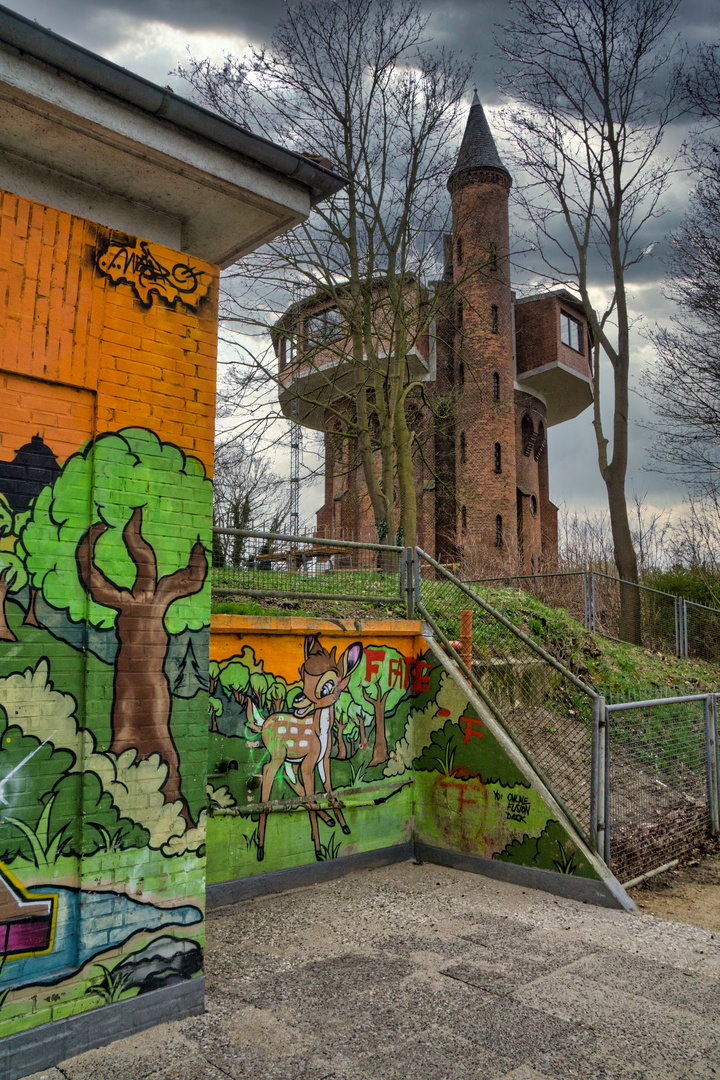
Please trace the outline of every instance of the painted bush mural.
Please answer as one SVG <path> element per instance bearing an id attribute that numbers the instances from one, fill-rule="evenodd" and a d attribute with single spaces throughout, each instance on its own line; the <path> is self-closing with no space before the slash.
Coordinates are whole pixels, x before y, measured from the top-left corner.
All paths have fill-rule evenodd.
<path id="1" fill-rule="evenodd" d="M 440 847 L 566 873 L 595 876 L 593 869 L 502 746 L 447 671 L 434 661 L 422 637 L 398 624 L 319 624 L 294 620 L 292 629 L 270 619 L 265 629 L 248 619 L 214 615 L 209 682 L 209 761 L 208 882 L 215 882 L 399 844 L 414 837 Z"/>
<path id="2" fill-rule="evenodd" d="M 209 592 L 208 563 L 211 486 L 202 463 L 147 429 L 130 427 L 99 435 L 58 465 L 52 481 L 36 490 L 21 513 L 0 495 L 0 950 L 0 1032 L 118 1000 L 190 978 L 201 970 L 204 882 L 206 749 L 202 740 L 206 710 Z"/>

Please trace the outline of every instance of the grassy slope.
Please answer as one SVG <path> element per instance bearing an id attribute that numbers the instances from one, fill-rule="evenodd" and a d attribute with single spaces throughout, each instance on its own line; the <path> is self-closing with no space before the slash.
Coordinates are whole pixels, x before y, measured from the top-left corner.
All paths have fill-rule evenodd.
<path id="1" fill-rule="evenodd" d="M 547 650 L 599 690 L 617 695 L 634 694 L 639 690 L 657 691 L 665 688 L 688 687 L 698 691 L 715 688 L 720 682 L 720 666 L 700 660 L 680 659 L 668 653 L 658 653 L 603 637 L 588 631 L 562 608 L 550 608 L 531 595 L 509 589 L 498 589 L 483 592 L 488 601 Z M 345 618 L 402 617 L 399 611 L 380 610 L 372 605 L 360 613 L 356 606 L 331 601 L 303 602 L 299 600 L 275 601 L 275 607 L 248 599 L 235 602 L 225 601 L 213 603 L 213 611 L 251 615 L 289 615 Z M 459 636 L 459 608 L 466 606 L 465 601 L 445 589 L 434 588 L 435 582 L 423 582 L 423 598 L 440 624 L 453 640 Z M 484 624 L 476 618 L 475 629 L 476 648 L 483 638 L 494 636 L 492 623 Z"/>

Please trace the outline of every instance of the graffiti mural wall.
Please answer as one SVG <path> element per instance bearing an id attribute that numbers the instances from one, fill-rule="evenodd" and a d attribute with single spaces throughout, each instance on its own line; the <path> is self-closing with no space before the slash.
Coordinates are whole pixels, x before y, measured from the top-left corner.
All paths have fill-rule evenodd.
<path id="1" fill-rule="evenodd" d="M 165 248 L 106 230 L 71 216 L 5 193 L 0 200 L 3 341 L 0 370 L 4 407 L 0 416 L 0 1036 L 178 983 L 201 973 L 204 914 L 205 787 L 210 586 L 209 568 L 217 274 L 215 268 Z"/>
<path id="2" fill-rule="evenodd" d="M 595 878 L 596 873 L 535 788 L 530 774 L 513 761 L 461 688 L 428 649 L 417 622 L 340 623 L 296 619 L 254 619 L 225 615 L 212 617 L 209 716 L 209 762 L 208 883 L 213 883 L 396 845 L 413 838 L 438 847 L 563 873 Z"/>

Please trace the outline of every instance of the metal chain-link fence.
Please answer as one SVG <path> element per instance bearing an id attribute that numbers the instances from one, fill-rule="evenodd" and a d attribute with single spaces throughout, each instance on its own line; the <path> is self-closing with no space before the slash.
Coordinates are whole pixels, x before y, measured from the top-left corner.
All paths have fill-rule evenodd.
<path id="1" fill-rule="evenodd" d="M 574 820 L 581 833 L 589 839 L 592 814 L 592 704 L 597 695 L 571 671 L 551 656 L 473 589 L 455 577 L 444 567 L 418 548 L 420 597 L 416 597 L 416 607 L 448 650 L 458 656 L 483 699 Z"/>
<path id="2" fill-rule="evenodd" d="M 466 584 L 419 548 L 414 549 L 248 530 L 214 529 L 213 597 L 342 601 L 390 608 L 397 617 L 422 617 L 594 849 L 601 854 L 621 881 L 631 881 L 691 852 L 701 835 L 720 832 L 717 696 L 711 693 L 609 703 L 493 606 L 483 594 L 488 583 Z M 611 633 L 619 612 L 618 580 L 597 574 L 557 575 L 495 580 L 526 588 L 545 603 L 556 603 L 582 618 L 585 625 Z M 657 643 L 677 639 L 680 656 L 720 647 L 720 612 L 643 588 L 642 612 L 645 640 Z"/>
<path id="3" fill-rule="evenodd" d="M 719 610 L 688 601 L 683 601 L 684 627 L 683 641 L 684 649 L 681 655 L 716 662 L 720 659 L 720 614 Z"/>
<path id="4" fill-rule="evenodd" d="M 286 534 L 250 530 L 213 528 L 212 590 L 214 599 L 247 597 L 263 600 L 286 598 L 305 600 L 329 600 L 396 607 L 407 615 L 408 597 L 406 588 L 407 574 L 405 563 L 407 548 L 353 542 L 321 537 L 302 537 Z"/>
<path id="5" fill-rule="evenodd" d="M 606 859 L 621 883 L 633 881 L 687 854 L 710 832 L 718 832 L 718 751 L 715 695 L 707 694 L 612 704 L 605 708 L 607 757 L 605 774 L 607 818 Z"/>
<path id="6" fill-rule="evenodd" d="M 563 608 L 588 629 L 613 638 L 621 638 L 621 602 L 624 595 L 636 601 L 637 622 L 632 627 L 644 647 L 657 651 L 672 652 L 679 656 L 691 657 L 720 662 L 720 610 L 704 606 L 647 586 L 631 583 L 597 571 L 576 572 L 486 578 L 466 582 L 483 595 L 499 587 L 507 587 L 526 592 L 552 607 Z"/>

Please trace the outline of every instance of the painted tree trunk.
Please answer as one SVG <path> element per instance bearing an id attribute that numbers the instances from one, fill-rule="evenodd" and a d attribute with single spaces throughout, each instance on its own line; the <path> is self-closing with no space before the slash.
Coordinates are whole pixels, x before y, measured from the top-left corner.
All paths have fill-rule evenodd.
<path id="1" fill-rule="evenodd" d="M 385 695 L 376 704 L 375 711 L 375 728 L 373 749 L 373 753 L 370 766 L 374 766 L 386 762 L 389 758 L 387 746 L 387 742 L 385 722 Z"/>
<path id="2" fill-rule="evenodd" d="M 119 643 L 115 671 L 111 751 L 117 754 L 134 748 L 140 761 L 157 753 L 168 766 L 168 776 L 162 789 L 165 802 L 183 801 L 182 814 L 188 825 L 194 824 L 181 790 L 179 756 L 171 731 L 171 690 L 164 668 L 169 642 L 164 620 L 169 607 L 175 600 L 198 593 L 202 588 L 209 568 L 204 549 L 199 541 L 193 545 L 187 566 L 159 579 L 155 551 L 142 535 L 142 508 L 136 508 L 123 531 L 123 539 L 138 573 L 132 589 L 120 588 L 95 564 L 95 549 L 98 539 L 109 527 L 103 523 L 93 524 L 78 543 L 77 562 L 81 582 L 94 601 L 117 611 L 116 628 Z"/>
<path id="3" fill-rule="evenodd" d="M 39 591 L 36 587 L 30 586 L 30 598 L 27 610 L 23 621 L 23 625 L 29 625 L 38 628 L 42 627 L 38 619 L 36 607 Z"/>
<path id="4" fill-rule="evenodd" d="M 344 725 L 341 719 L 336 719 L 337 729 L 338 751 L 338 760 L 347 760 L 347 747 L 344 735 Z"/>
<path id="5" fill-rule="evenodd" d="M 168 777 L 162 789 L 166 802 L 173 802 L 182 798 L 180 783 L 179 756 L 170 730 L 171 704 L 170 684 L 164 669 L 170 639 L 164 625 L 164 611 L 158 610 L 158 605 L 133 602 L 119 613 L 116 624 L 119 646 L 115 666 L 114 698 L 112 713 L 112 742 L 109 750 L 118 755 L 129 749 L 136 750 L 138 760 L 143 760 L 158 752 L 168 766 Z"/>
<path id="6" fill-rule="evenodd" d="M 15 642 L 17 638 L 7 622 L 6 613 L 6 600 L 10 585 L 7 579 L 7 567 L 0 572 L 0 641 Z"/>

